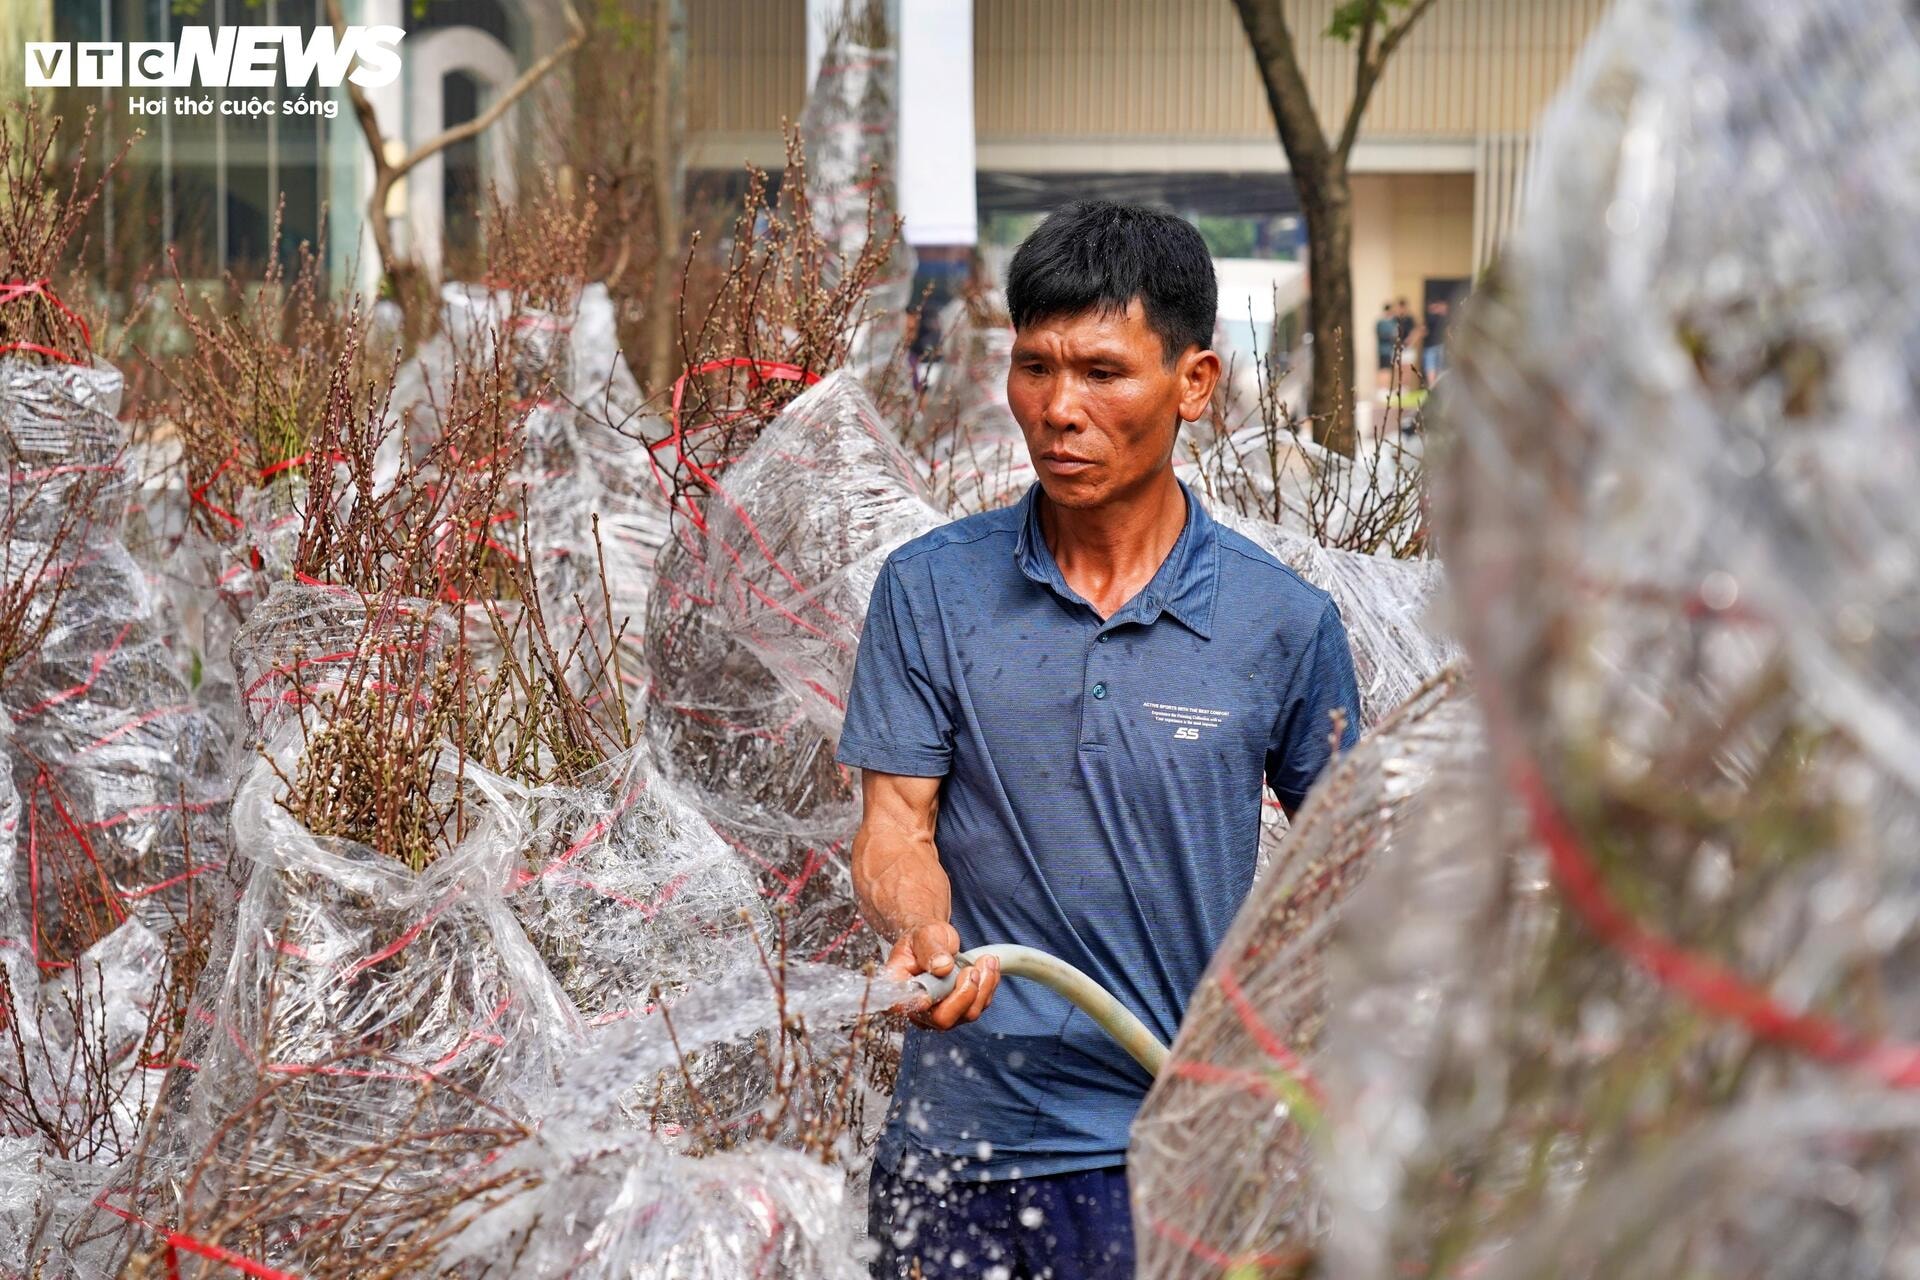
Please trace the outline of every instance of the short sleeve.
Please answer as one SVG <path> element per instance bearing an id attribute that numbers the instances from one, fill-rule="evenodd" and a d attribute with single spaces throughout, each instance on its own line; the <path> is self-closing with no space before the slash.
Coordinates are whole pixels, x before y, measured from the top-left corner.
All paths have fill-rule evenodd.
<path id="1" fill-rule="evenodd" d="M 1333 743 L 1336 713 L 1341 717 L 1339 749 L 1345 751 L 1359 739 L 1360 706 L 1349 641 L 1337 607 L 1329 600 L 1286 688 L 1268 745 L 1266 771 L 1268 784 L 1289 810 L 1296 809 L 1335 753 Z"/>
<path id="2" fill-rule="evenodd" d="M 889 560 L 878 575 L 857 652 L 853 678 L 836 758 L 843 765 L 904 776 L 941 777 L 948 773 L 952 755 L 952 720 L 928 662 L 896 563 Z"/>

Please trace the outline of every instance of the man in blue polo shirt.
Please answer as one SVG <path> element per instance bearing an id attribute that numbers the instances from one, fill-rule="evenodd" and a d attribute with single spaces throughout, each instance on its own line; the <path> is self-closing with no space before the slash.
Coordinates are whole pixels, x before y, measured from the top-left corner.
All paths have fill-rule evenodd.
<path id="1" fill-rule="evenodd" d="M 853 852 L 854 883 L 867 919 L 892 942 L 890 972 L 951 974 L 963 946 L 1022 943 L 1063 957 L 1105 986 L 1165 1041 L 1173 1039 L 1190 994 L 1252 884 L 1264 782 L 1291 814 L 1336 749 L 1352 742 L 1360 716 L 1348 642 L 1333 601 L 1245 539 L 1215 524 L 1171 470 L 1177 428 L 1205 414 L 1222 366 L 1209 348 L 1218 292 L 1209 253 L 1195 229 L 1170 214 L 1095 201 L 1052 214 L 1013 257 L 1006 291 L 1016 334 L 1007 392 L 1040 479 L 1016 506 L 948 524 L 897 549 L 881 571 L 862 636 L 838 759 L 863 771 L 864 814 Z M 1133 1252 L 1124 1163 L 1129 1126 L 1151 1082 L 1143 1071 L 1067 1001 L 1030 982 L 1000 986 L 993 962 L 964 968 L 952 995 L 915 1016 L 876 1169 L 870 1211 L 877 1277 L 1131 1277 Z"/>

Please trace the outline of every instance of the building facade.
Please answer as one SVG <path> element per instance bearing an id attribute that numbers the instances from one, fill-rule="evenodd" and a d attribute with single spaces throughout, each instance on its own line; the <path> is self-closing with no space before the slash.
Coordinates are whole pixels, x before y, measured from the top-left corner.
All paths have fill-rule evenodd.
<path id="1" fill-rule="evenodd" d="M 1005 250 L 1046 209 L 1085 193 L 1156 201 L 1194 217 L 1221 257 L 1296 257 L 1304 229 L 1254 63 L 1230 0 L 889 0 L 901 52 L 902 198 L 910 237 L 926 247 L 978 241 Z M 1415 306 L 1476 276 L 1519 214 L 1532 129 L 1609 0 L 1439 0 L 1395 55 L 1375 94 L 1354 154 L 1356 343 L 1363 386 L 1372 374 L 1371 322 L 1385 299 L 1407 297 Z M 210 266 L 255 260 L 314 236 L 325 212 L 335 279 L 372 287 L 379 273 L 361 219 L 372 170 L 358 126 L 344 107 L 332 121 L 207 117 L 143 121 L 148 136 L 133 152 L 119 219 L 128 235 L 175 247 L 184 262 Z M 798 119 L 823 29 L 840 0 L 679 0 L 686 21 L 686 120 L 691 168 L 721 172 L 782 163 L 782 126 Z M 371 95 L 387 136 L 415 142 L 479 112 L 565 30 L 558 0 L 343 0 L 349 21 L 406 28 L 402 77 Z M 496 128 L 419 166 L 386 209 L 399 239 L 431 266 L 476 233 L 471 208 L 490 181 L 509 189 L 524 165 L 538 101 L 528 101 Z M 322 0 L 9 0 L 21 36 L 67 40 L 165 40 L 183 24 L 311 25 L 325 19 Z M 1337 0 L 1286 0 L 1312 94 L 1331 130 L 1352 93 L 1352 48 L 1323 36 Z M 125 111 L 102 113 L 108 135 L 132 127 Z M 644 15 L 651 0 L 623 0 Z"/>
<path id="2" fill-rule="evenodd" d="M 972 12 L 972 45 L 953 40 L 935 56 L 970 66 L 979 234 L 985 244 L 1015 240 L 1038 213 L 1078 194 L 1159 200 L 1196 219 L 1221 256 L 1293 256 L 1303 234 L 1298 207 L 1253 57 L 1230 0 L 966 0 Z M 1384 301 L 1405 297 L 1417 308 L 1479 274 L 1519 216 L 1533 129 L 1610 0 L 1438 0 L 1396 53 L 1373 96 L 1354 154 L 1354 270 L 1357 378 L 1369 387 L 1375 365 L 1370 326 Z M 805 95 L 808 16 L 791 0 L 702 0 L 689 6 L 689 118 L 696 164 L 712 168 L 779 163 L 781 122 L 796 118 Z M 1311 93 L 1331 134 L 1352 95 L 1353 49 L 1324 35 L 1338 0 L 1285 0 Z M 910 101 L 916 82 L 912 57 L 902 55 L 901 95 Z M 911 26 L 920 0 L 895 0 L 900 24 Z"/>

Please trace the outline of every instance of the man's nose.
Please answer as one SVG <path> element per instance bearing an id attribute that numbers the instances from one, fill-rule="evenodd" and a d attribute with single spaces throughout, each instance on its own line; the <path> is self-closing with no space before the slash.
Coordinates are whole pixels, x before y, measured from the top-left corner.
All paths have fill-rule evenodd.
<path id="1" fill-rule="evenodd" d="M 1043 421 L 1048 428 L 1057 432 L 1070 432 L 1082 429 L 1085 424 L 1084 407 L 1075 378 L 1061 376 L 1053 379 L 1043 411 Z"/>

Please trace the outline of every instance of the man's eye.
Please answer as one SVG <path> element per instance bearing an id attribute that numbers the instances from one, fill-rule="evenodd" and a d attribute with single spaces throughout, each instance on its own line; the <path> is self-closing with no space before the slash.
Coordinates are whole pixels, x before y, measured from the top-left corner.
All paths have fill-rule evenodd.
<path id="1" fill-rule="evenodd" d="M 1115 371 L 1102 368 L 1095 368 L 1089 371 L 1089 379 L 1095 382 L 1103 382 L 1108 381 L 1117 376 Z"/>
<path id="2" fill-rule="evenodd" d="M 1036 362 L 1028 362 L 1022 366 L 1023 371 L 1031 375 L 1040 376 L 1046 374 L 1046 366 Z"/>

